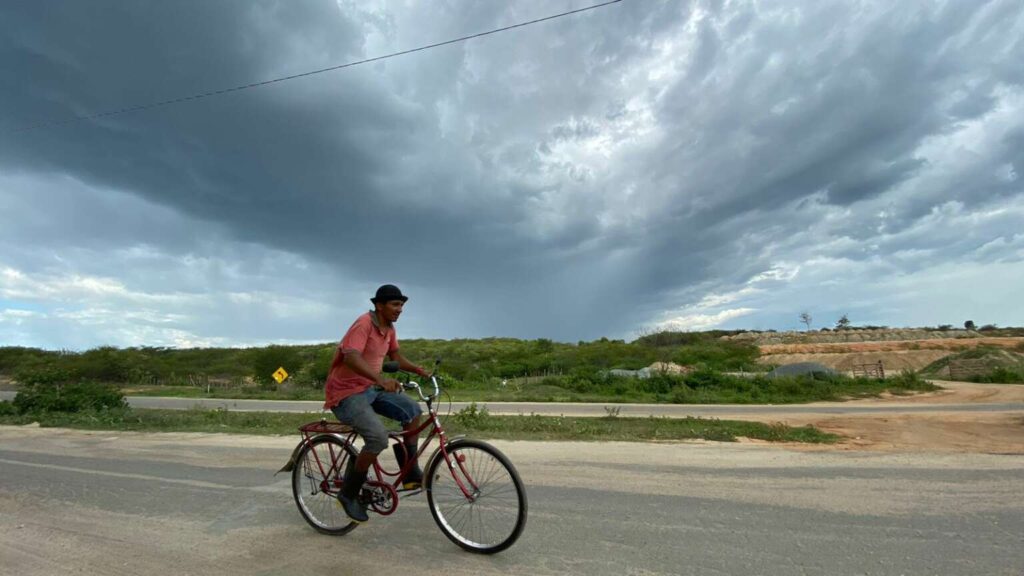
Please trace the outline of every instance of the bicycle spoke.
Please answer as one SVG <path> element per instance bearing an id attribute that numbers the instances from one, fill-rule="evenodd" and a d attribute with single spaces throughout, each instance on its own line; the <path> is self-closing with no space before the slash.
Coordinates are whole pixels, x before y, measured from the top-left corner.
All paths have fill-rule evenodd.
<path id="1" fill-rule="evenodd" d="M 343 533 L 351 529 L 354 525 L 347 515 L 341 512 L 335 497 L 338 488 L 337 481 L 342 476 L 341 472 L 351 456 L 350 449 L 335 438 L 314 439 L 309 446 L 301 452 L 299 466 L 293 477 L 293 492 L 301 513 L 306 520 L 320 531 L 334 534 Z"/>
<path id="2" fill-rule="evenodd" d="M 432 509 L 439 523 L 449 536 L 465 547 L 480 551 L 489 551 L 503 548 L 516 538 L 521 530 L 524 510 L 521 491 L 509 468 L 490 451 L 476 446 L 459 446 L 449 454 L 457 463 L 449 472 L 436 475 L 430 496 Z M 459 487 L 460 483 L 469 492 L 469 496 Z"/>

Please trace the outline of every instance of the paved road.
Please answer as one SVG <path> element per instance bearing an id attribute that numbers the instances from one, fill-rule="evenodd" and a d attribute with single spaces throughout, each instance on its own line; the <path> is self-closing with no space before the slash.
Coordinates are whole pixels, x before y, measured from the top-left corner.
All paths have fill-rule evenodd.
<path id="1" fill-rule="evenodd" d="M 1024 412 L 1024 403 L 976 403 L 914 404 L 894 402 L 883 405 L 861 405 L 846 403 L 820 403 L 796 405 L 708 405 L 549 403 L 483 402 L 478 405 L 487 407 L 492 414 L 533 414 L 579 416 L 604 416 L 608 413 L 606 407 L 617 407 L 620 416 L 695 417 L 719 417 L 725 415 L 758 415 L 773 416 L 819 414 L 931 413 L 936 412 Z M 312 412 L 321 411 L 322 403 L 314 401 L 295 401 L 150 397 L 132 396 L 127 398 L 132 407 L 143 408 L 186 409 L 198 406 L 212 409 L 221 408 L 234 411 Z M 452 404 L 453 412 L 465 408 L 469 403 L 457 402 Z M 0 400 L 14 398 L 14 392 L 0 392 Z"/>
<path id="2" fill-rule="evenodd" d="M 451 545 L 435 527 L 421 497 L 402 501 L 394 517 L 376 518 L 344 538 L 321 536 L 306 526 L 293 505 L 288 478 L 272 475 L 286 458 L 294 439 L 197 434 L 139 434 L 0 427 L 0 575 L 36 576 L 66 573 L 89 575 L 165 574 L 272 575 L 285 574 L 604 575 L 994 575 L 1019 576 L 1024 570 L 1024 460 L 1018 456 L 822 452 L 711 443 L 661 444 L 496 442 L 516 463 L 529 489 L 530 519 L 522 539 L 511 550 L 493 557 L 472 556 Z"/>

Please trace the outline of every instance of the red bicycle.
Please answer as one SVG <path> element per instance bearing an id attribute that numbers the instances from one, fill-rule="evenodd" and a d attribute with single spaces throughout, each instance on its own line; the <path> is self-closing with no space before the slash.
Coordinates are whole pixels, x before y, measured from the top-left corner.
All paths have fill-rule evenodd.
<path id="1" fill-rule="evenodd" d="M 422 489 L 406 490 L 401 488 L 401 480 L 413 464 L 413 459 L 404 458 L 405 467 L 389 471 L 377 459 L 360 495 L 370 510 L 384 517 L 394 513 L 402 496 L 410 496 L 425 491 L 432 516 L 443 533 L 457 545 L 472 552 L 488 554 L 499 552 L 514 544 L 524 529 L 527 517 L 527 498 L 524 486 L 515 468 L 505 455 L 486 442 L 459 437 L 448 439 L 438 416 L 436 402 L 441 391 L 436 371 L 430 377 L 434 393 L 425 396 L 421 387 L 404 373 L 403 389 L 416 391 L 428 408 L 422 425 L 414 431 L 389 433 L 392 440 L 405 451 L 404 434 L 418 434 L 429 428 L 430 433 L 418 448 L 417 459 L 436 436 L 440 444 L 427 461 Z M 333 535 L 347 534 L 358 525 L 347 516 L 337 500 L 347 467 L 354 464 L 359 451 L 354 447 L 357 433 L 346 425 L 323 419 L 300 426 L 302 437 L 282 471 L 291 471 L 293 495 L 301 515 L 318 532 Z M 384 372 L 398 372 L 397 362 L 384 365 Z"/>

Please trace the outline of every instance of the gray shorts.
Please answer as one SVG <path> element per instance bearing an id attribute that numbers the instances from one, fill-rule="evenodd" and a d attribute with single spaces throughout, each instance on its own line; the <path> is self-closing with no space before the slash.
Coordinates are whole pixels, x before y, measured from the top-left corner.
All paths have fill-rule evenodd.
<path id="1" fill-rule="evenodd" d="M 379 414 L 396 421 L 405 426 L 422 413 L 419 403 L 402 394 L 386 392 L 375 387 L 372 387 L 363 392 L 346 397 L 331 410 L 340 422 L 353 427 L 363 438 L 365 451 L 376 454 L 380 453 L 388 446 L 388 431 L 377 416 Z"/>

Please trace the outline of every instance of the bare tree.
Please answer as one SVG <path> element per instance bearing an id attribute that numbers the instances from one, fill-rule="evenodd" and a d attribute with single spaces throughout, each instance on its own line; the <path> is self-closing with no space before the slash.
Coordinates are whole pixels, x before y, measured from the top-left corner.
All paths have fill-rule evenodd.
<path id="1" fill-rule="evenodd" d="M 806 311 L 804 311 L 799 314 L 800 321 L 806 325 L 808 331 L 811 329 L 812 317 L 810 313 Z"/>

